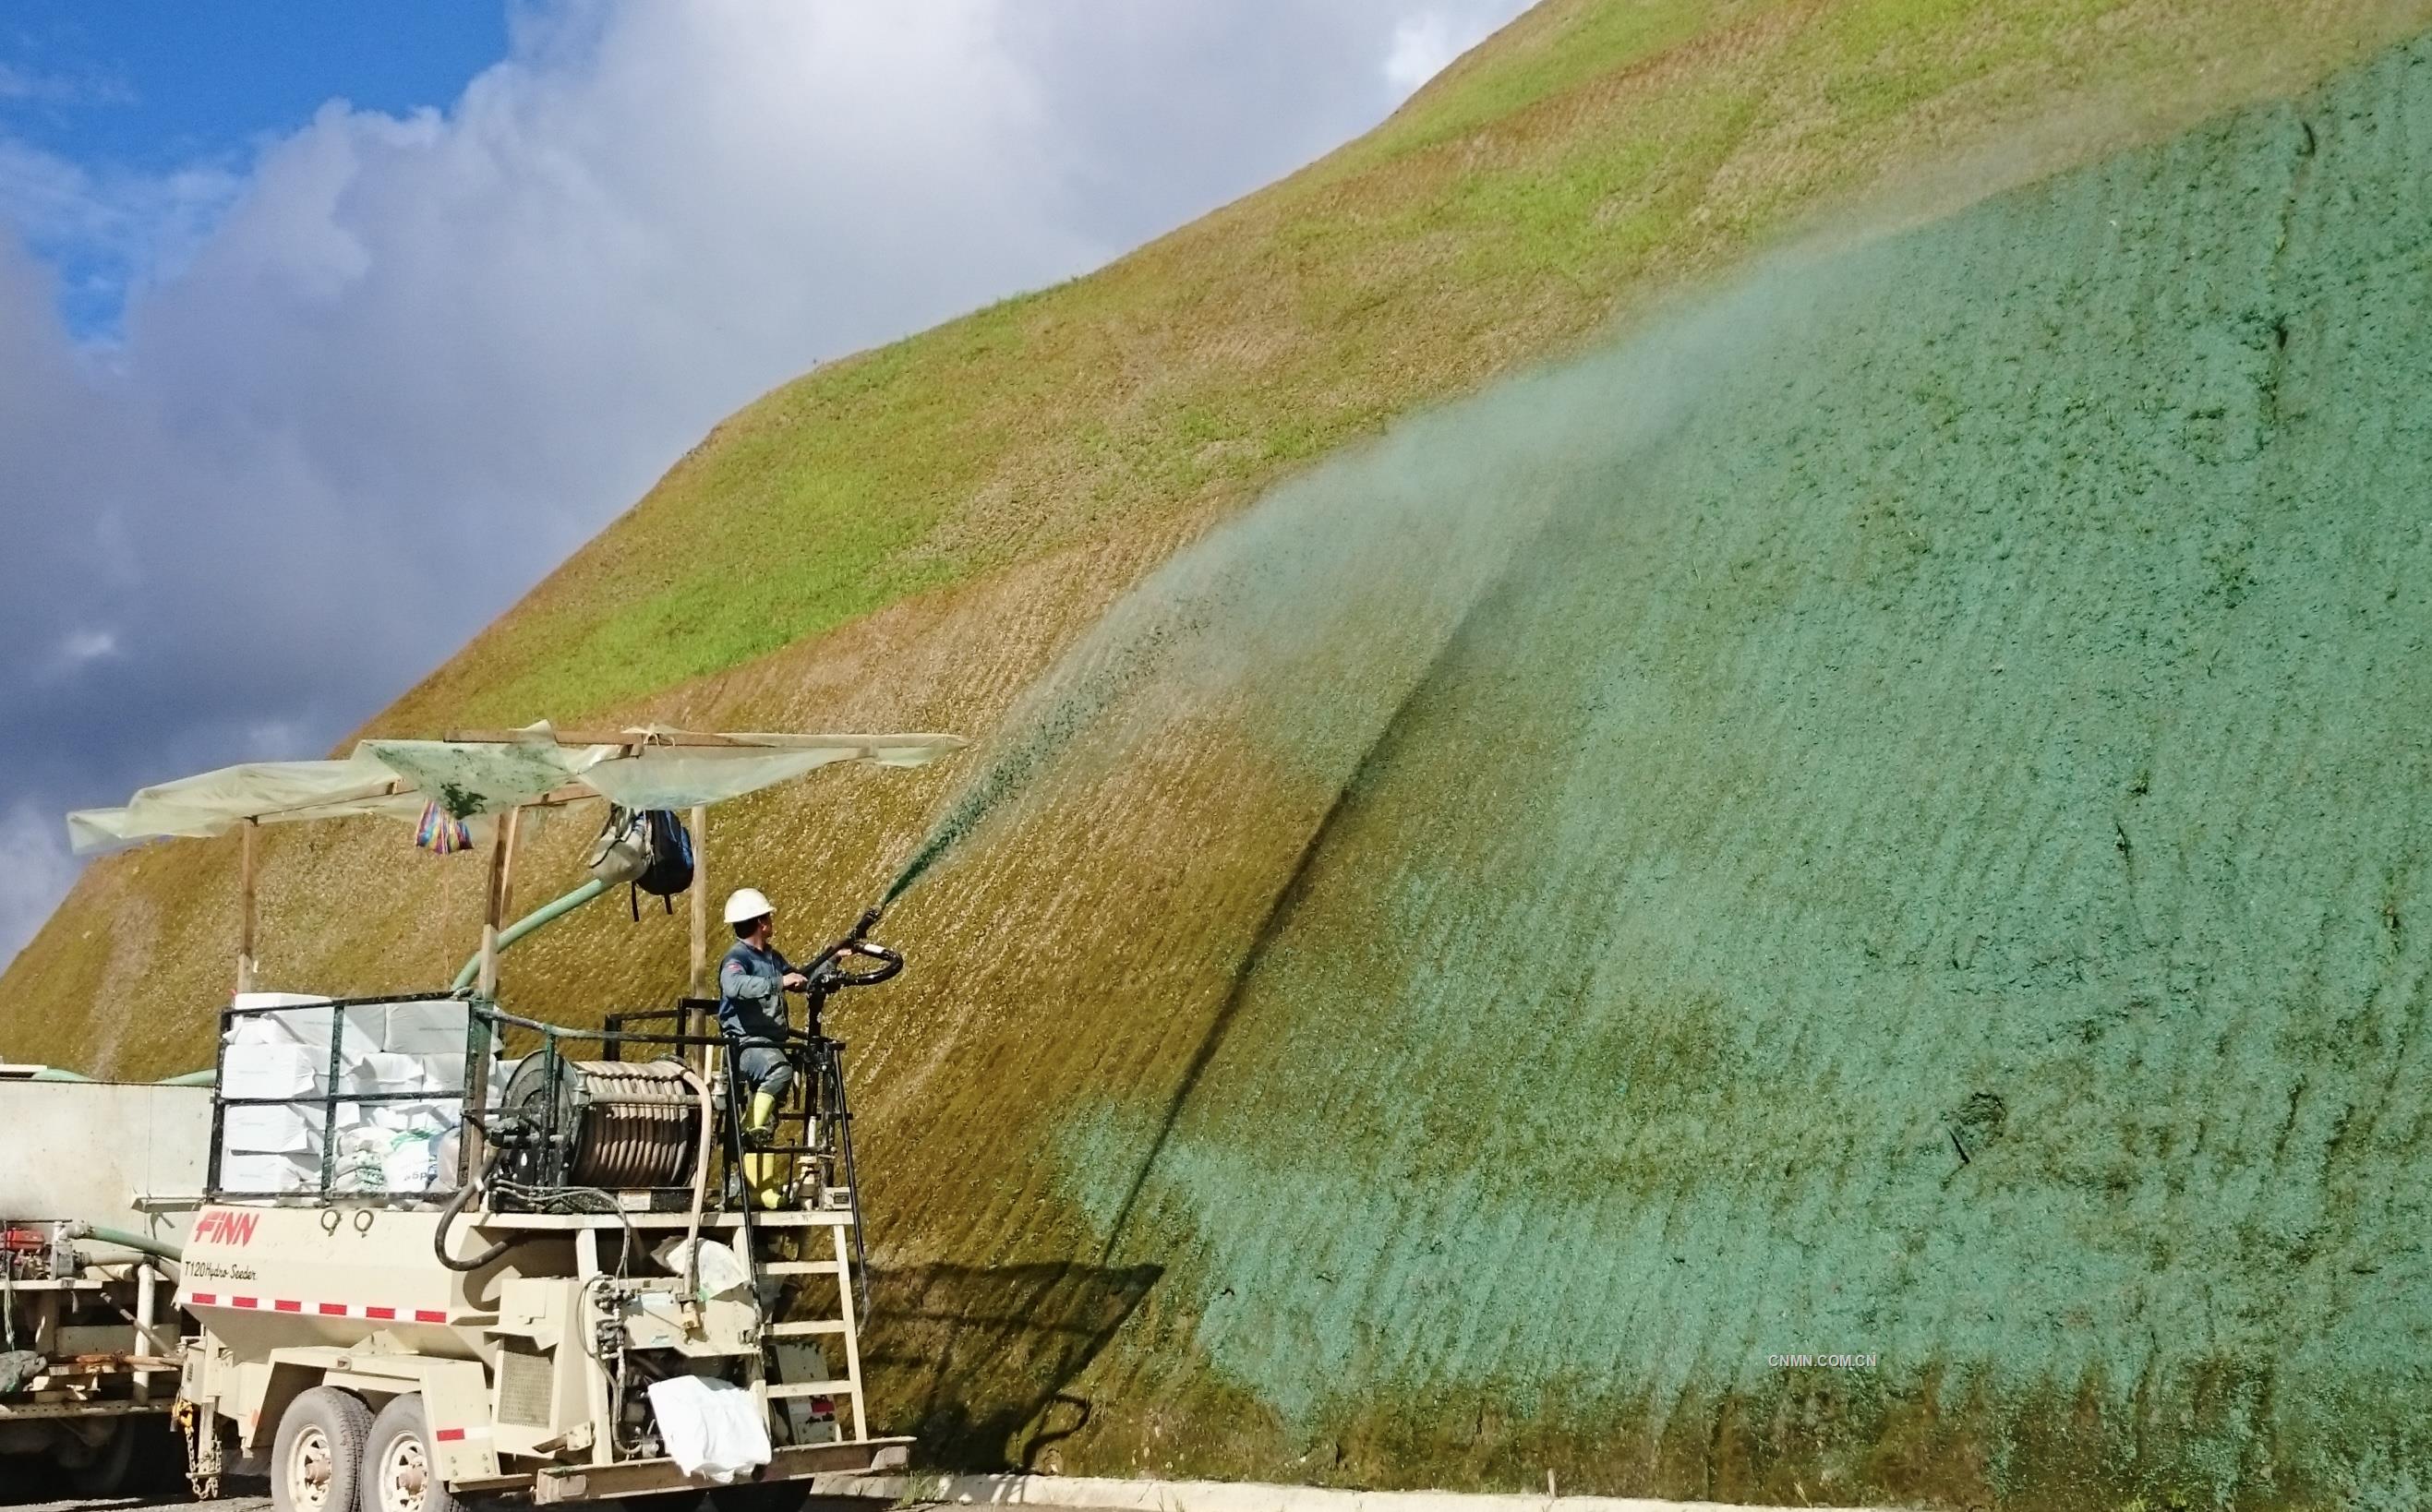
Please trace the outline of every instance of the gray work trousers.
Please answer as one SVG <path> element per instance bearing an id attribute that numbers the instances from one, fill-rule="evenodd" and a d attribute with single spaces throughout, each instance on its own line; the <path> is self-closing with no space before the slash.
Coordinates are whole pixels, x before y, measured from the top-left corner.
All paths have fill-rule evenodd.
<path id="1" fill-rule="evenodd" d="M 733 1069 L 747 1103 L 751 1093 L 764 1092 L 782 1102 L 793 1081 L 793 1068 L 780 1050 L 771 1046 L 751 1045 L 741 1049 L 734 1057 Z"/>

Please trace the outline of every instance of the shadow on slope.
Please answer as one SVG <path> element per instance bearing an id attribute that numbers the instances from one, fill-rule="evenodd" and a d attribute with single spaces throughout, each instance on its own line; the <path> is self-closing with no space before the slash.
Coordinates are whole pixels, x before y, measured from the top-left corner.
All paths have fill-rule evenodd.
<path id="1" fill-rule="evenodd" d="M 889 1431 L 918 1435 L 922 1463 L 967 1470 L 1035 1470 L 1040 1454 L 1088 1425 L 1095 1408 L 1090 1398 L 1069 1389 L 1156 1285 L 1163 1271 L 1154 1265 L 1114 1268 L 1064 1262 L 985 1267 L 937 1265 L 877 1269 L 870 1278 L 874 1307 L 863 1354 L 876 1400 L 888 1410 Z"/>

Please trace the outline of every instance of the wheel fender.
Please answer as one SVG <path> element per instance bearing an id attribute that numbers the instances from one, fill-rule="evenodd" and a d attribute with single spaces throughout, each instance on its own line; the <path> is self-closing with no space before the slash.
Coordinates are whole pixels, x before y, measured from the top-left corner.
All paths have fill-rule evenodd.
<path id="1" fill-rule="evenodd" d="M 303 1347 L 272 1352 L 271 1379 L 259 1421 L 273 1424 L 288 1400 L 313 1385 L 326 1384 L 345 1388 L 374 1402 L 413 1391 L 421 1393 L 432 1441 L 429 1445 L 443 1478 L 449 1482 L 496 1477 L 499 1473 L 492 1431 L 489 1389 L 484 1368 L 480 1362 L 409 1355 L 374 1355 L 325 1347 Z"/>
<path id="2" fill-rule="evenodd" d="M 419 1391 L 430 1441 L 427 1445 L 442 1481 L 450 1485 L 496 1477 L 500 1473 L 493 1436 L 489 1388 L 484 1368 L 477 1361 L 421 1358 L 391 1359 L 380 1362 L 403 1377 L 411 1365 L 411 1380 L 392 1377 L 392 1392 Z"/>
<path id="3" fill-rule="evenodd" d="M 274 1351 L 267 1361 L 254 1363 L 242 1371 L 239 1422 L 240 1450 L 247 1455 L 267 1455 L 279 1421 L 289 1403 L 300 1393 L 322 1383 L 326 1368 L 317 1360 L 286 1357 L 302 1352 Z M 258 1396 L 253 1388 L 258 1382 L 261 1387 Z"/>

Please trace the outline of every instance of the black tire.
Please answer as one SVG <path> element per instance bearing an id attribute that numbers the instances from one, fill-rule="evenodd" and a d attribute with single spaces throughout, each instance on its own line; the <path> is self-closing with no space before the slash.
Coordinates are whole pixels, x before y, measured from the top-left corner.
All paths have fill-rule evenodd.
<path id="1" fill-rule="evenodd" d="M 372 1413 L 363 1400 L 337 1388 L 320 1385 L 298 1394 L 280 1414 L 269 1461 L 273 1512 L 352 1512 L 357 1504 Z M 322 1476 L 316 1487 L 313 1479 L 317 1458 Z"/>
<path id="2" fill-rule="evenodd" d="M 122 1417 L 111 1425 L 108 1438 L 78 1463 L 67 1466 L 63 1472 L 70 1491 L 78 1498 L 96 1499 L 114 1497 L 125 1491 L 134 1467 L 137 1444 L 136 1420 Z"/>
<path id="3" fill-rule="evenodd" d="M 707 1494 L 712 1512 L 802 1512 L 808 1489 L 802 1483 L 776 1482 L 745 1484 L 711 1487 Z"/>
<path id="4" fill-rule="evenodd" d="M 417 1392 L 394 1397 L 370 1422 L 356 1512 L 465 1512 L 464 1504 L 446 1488 L 438 1471 L 438 1457 L 431 1443 L 423 1399 Z"/>

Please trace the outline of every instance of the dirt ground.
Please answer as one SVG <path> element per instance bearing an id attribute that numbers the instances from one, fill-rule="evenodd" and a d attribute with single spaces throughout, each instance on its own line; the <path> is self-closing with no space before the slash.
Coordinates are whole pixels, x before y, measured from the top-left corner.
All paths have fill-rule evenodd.
<path id="1" fill-rule="evenodd" d="M 17 1503 L 5 1487 L 0 1487 L 0 1504 L 17 1507 L 23 1512 L 141 1512 L 175 1508 L 178 1512 L 268 1512 L 271 1503 L 267 1493 L 226 1496 L 206 1502 L 195 1502 L 180 1496 L 155 1496 L 122 1498 L 51 1500 Z M 823 1512 L 837 1508 L 875 1506 L 880 1504 L 823 1500 L 816 1505 Z M 674 1500 L 653 1500 L 650 1512 L 685 1512 Z M 604 1512 L 618 1512 L 619 1503 L 598 1504 Z"/>

